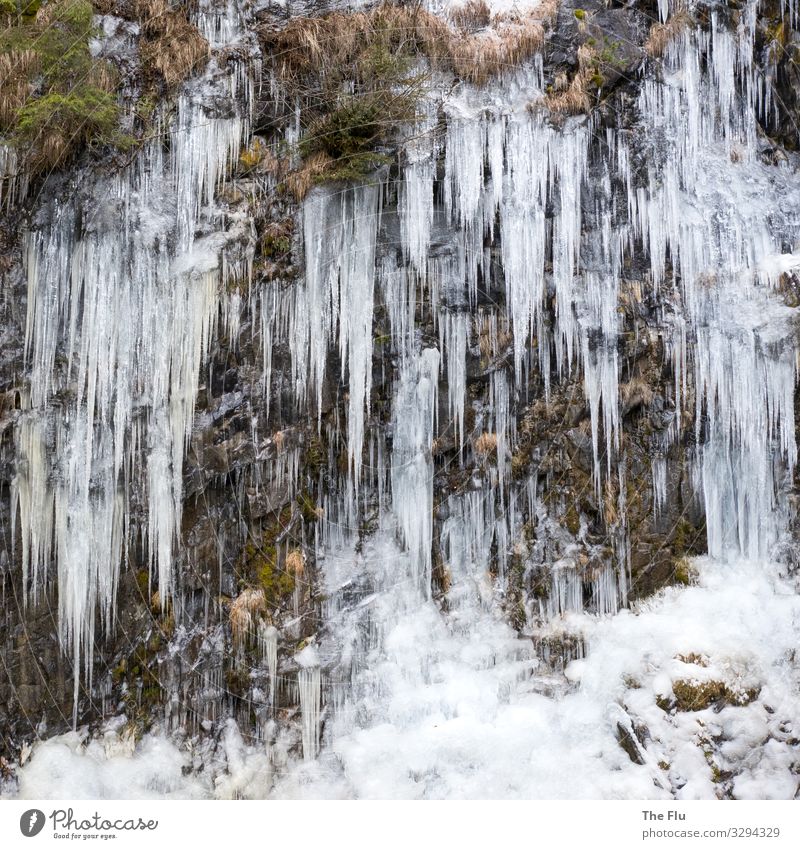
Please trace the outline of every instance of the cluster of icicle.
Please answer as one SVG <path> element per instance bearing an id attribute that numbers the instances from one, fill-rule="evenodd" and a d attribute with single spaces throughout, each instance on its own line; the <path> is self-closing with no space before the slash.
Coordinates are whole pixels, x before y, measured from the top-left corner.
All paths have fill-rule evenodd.
<path id="1" fill-rule="evenodd" d="M 478 282 L 501 275 L 505 293 L 505 317 L 513 333 L 513 374 L 494 372 L 486 429 L 497 434 L 497 485 L 485 486 L 487 533 L 514 539 L 523 523 L 522 510 L 535 515 L 535 483 L 510 492 L 508 465 L 515 442 L 514 401 L 531 367 L 538 366 L 548 393 L 551 380 L 582 372 L 591 421 L 595 485 L 625 469 L 620 461 L 619 340 L 619 284 L 627 259 L 649 258 L 649 283 L 662 311 L 665 349 L 672 355 L 676 414 L 666 442 L 654 447 L 655 508 L 660 509 L 666 497 L 665 454 L 680 431 L 681 412 L 693 402 L 698 446 L 692 464 L 695 486 L 705 503 L 710 553 L 762 556 L 779 535 L 781 475 L 791 475 L 796 456 L 793 420 L 795 345 L 786 308 L 771 294 L 784 245 L 794 243 L 797 229 L 770 187 L 783 176 L 757 160 L 757 116 L 773 109 L 769 86 L 753 68 L 756 2 L 749 2 L 736 31 L 712 8 L 709 31 L 687 27 L 668 47 L 657 74 L 642 81 L 635 154 L 646 159 L 634 172 L 632 142 L 626 130 L 605 130 L 604 153 L 589 160 L 597 132 L 591 117 L 573 118 L 556 127 L 544 111 L 528 108 L 542 82 L 536 62 L 483 91 L 463 87 L 443 102 L 428 102 L 406 147 L 398 196 L 401 256 L 375 254 L 381 230 L 379 193 L 375 186 L 315 190 L 303 207 L 306 281 L 261 315 L 264 324 L 288 326 L 298 404 L 321 396 L 327 350 L 337 337 L 342 365 L 349 370 L 348 432 L 349 488 L 335 519 L 350 527 L 358 524 L 352 493 L 358 484 L 369 399 L 373 306 L 382 302 L 390 316 L 393 348 L 402 363 L 395 393 L 394 448 L 390 461 L 393 509 L 403 538 L 424 571 L 430 568 L 432 495 L 427 447 L 408 411 L 427 417 L 427 386 L 440 364 L 448 385 L 448 410 L 460 452 L 464 449 L 465 353 L 475 346 Z M 614 612 L 627 596 L 626 547 L 621 545 L 615 572 L 600 571 L 593 592 L 598 612 Z M 580 575 L 555 569 L 550 613 L 583 607 Z M 421 302 L 439 325 L 439 352 L 416 338 L 414 314 Z M 436 220 L 434 198 L 437 158 L 444 154 L 443 221 Z M 435 135 L 437 109 L 447 116 L 444 138 Z M 553 294 L 556 317 L 551 327 L 545 304 Z M 379 467 L 374 477 L 382 484 L 386 469 Z"/>
<path id="2" fill-rule="evenodd" d="M 320 411 L 328 351 L 336 344 L 347 382 L 347 470 L 342 495 L 327 495 L 320 545 L 333 549 L 355 533 L 367 489 L 390 487 L 392 512 L 422 599 L 430 593 L 433 495 L 432 445 L 439 415 L 452 418 L 460 460 L 464 462 L 467 351 L 475 348 L 479 280 L 503 278 L 505 315 L 513 340 L 513 368 L 495 370 L 481 427 L 496 435 L 496 468 L 471 491 L 448 500 L 449 521 L 440 544 L 456 575 L 467 557 L 486 573 L 494 542 L 502 567 L 528 516 L 545 521 L 533 477 L 512 484 L 509 465 L 516 442 L 516 392 L 535 366 L 549 383 L 582 372 L 591 419 L 595 485 L 625 469 L 620 460 L 619 283 L 626 260 L 636 255 L 649 257 L 650 283 L 664 313 L 664 341 L 674 367 L 677 439 L 680 413 L 693 398 L 698 431 L 694 475 L 705 500 L 710 554 L 762 555 L 779 532 L 780 475 L 790 475 L 796 458 L 793 411 L 796 352 L 786 310 L 770 294 L 784 247 L 799 235 L 774 186 L 781 173 L 757 161 L 756 114 L 771 109 L 768 91 L 752 65 L 756 0 L 748 0 L 735 32 L 712 9 L 710 31 L 687 29 L 668 48 L 657 78 L 642 80 L 635 153 L 645 163 L 633 170 L 633 143 L 624 131 L 606 130 L 600 145 L 592 118 L 572 118 L 556 126 L 543 109 L 528 108 L 542 88 L 540 60 L 479 91 L 464 85 L 440 101 L 432 93 L 404 149 L 398 195 L 400 254 L 380 251 L 383 188 L 379 178 L 363 187 L 313 189 L 302 210 L 306 273 L 297 286 L 265 288 L 260 298 L 266 393 L 270 394 L 273 342 L 288 339 L 297 408 Z M 215 192 L 248 133 L 249 78 L 245 66 L 231 59 L 223 71 L 212 61 L 204 77 L 187 88 L 179 103 L 170 155 L 154 141 L 128 170 L 93 187 L 92 202 L 53 202 L 49 219 L 30 236 L 27 353 L 32 386 L 18 428 L 19 470 L 15 490 L 22 530 L 26 579 L 35 591 L 47 562 L 57 560 L 62 636 L 76 657 L 91 644 L 95 611 L 112 620 L 119 563 L 138 530 L 146 542 L 163 597 L 168 593 L 180 519 L 183 452 L 191 428 L 199 369 L 214 330 L 225 282 L 220 252 L 234 235 L 213 212 Z M 369 421 L 375 304 L 386 306 L 398 368 L 393 403 L 391 448 Z M 628 565 L 621 545 L 615 568 L 598 571 L 593 585 L 594 610 L 612 614 L 626 599 Z M 583 608 L 582 578 L 567 568 L 554 568 L 549 614 Z M 218 14 L 209 2 L 197 18 L 213 45 L 240 37 L 235 9 Z M 301 675 L 303 701 L 319 722 L 319 670 Z M 142 473 L 148 508 L 144 525 L 133 528 L 130 495 Z M 434 317 L 440 340 L 421 339 L 414 322 L 418 307 Z M 204 98 L 221 98 L 235 107 L 235 117 L 214 118 Z M 443 156 L 442 216 L 434 203 L 436 162 Z M 655 462 L 656 508 L 663 504 L 666 471 Z M 307 751 L 316 752 L 319 731 L 305 727 Z M 447 380 L 447 410 L 439 409 L 439 382 Z M 498 339 L 497 316 L 489 316 L 489 336 Z M 447 121 L 443 136 L 437 130 L 440 110 Z M 546 304 L 556 302 L 552 326 Z"/>
<path id="3" fill-rule="evenodd" d="M 227 277 L 247 273 L 247 250 L 232 263 L 223 260 L 226 243 L 247 243 L 250 225 L 226 221 L 214 208 L 214 196 L 248 136 L 253 82 L 246 62 L 231 58 L 221 66 L 212 58 L 204 75 L 186 86 L 173 117 L 163 118 L 160 129 L 125 170 L 93 180 L 88 191 L 51 201 L 40 213 L 40 223 L 27 237 L 28 306 L 25 351 L 31 384 L 17 428 L 18 466 L 13 492 L 21 526 L 23 574 L 35 600 L 50 561 L 57 562 L 61 641 L 75 659 L 76 709 L 81 656 L 90 671 L 97 610 L 106 627 L 113 624 L 119 568 L 138 535 L 146 547 L 164 605 L 171 594 L 174 553 L 180 530 L 184 452 L 192 428 L 200 368 L 213 336 Z M 202 0 L 196 22 L 214 50 L 234 43 L 243 33 L 238 6 Z M 132 499 L 142 491 L 148 507 L 140 527 L 134 527 Z M 229 114 L 218 118 L 221 102 Z"/>

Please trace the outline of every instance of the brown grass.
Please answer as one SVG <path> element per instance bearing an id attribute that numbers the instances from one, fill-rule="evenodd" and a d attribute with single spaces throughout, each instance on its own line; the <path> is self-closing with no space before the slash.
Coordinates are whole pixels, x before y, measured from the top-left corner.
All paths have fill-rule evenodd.
<path id="1" fill-rule="evenodd" d="M 325 152 L 319 151 L 305 158 L 300 166 L 286 175 L 284 183 L 299 204 L 303 200 L 312 186 L 316 184 L 321 177 L 328 172 L 333 161 Z"/>
<path id="2" fill-rule="evenodd" d="M 38 73 L 41 59 L 35 51 L 28 49 L 24 50 L 14 50 L 0 55 L 0 127 L 6 128 L 12 126 L 18 111 L 24 104 L 30 95 L 33 87 L 31 81 Z"/>
<path id="3" fill-rule="evenodd" d="M 483 84 L 491 77 L 499 74 L 508 69 L 512 69 L 541 49 L 544 42 L 546 25 L 554 16 L 558 8 L 558 0 L 545 0 L 535 9 L 526 13 L 512 12 L 495 15 L 491 20 L 492 29 L 488 32 L 475 34 L 468 37 L 457 35 L 451 39 L 450 46 L 453 70 L 463 78 L 477 84 Z"/>
<path id="4" fill-rule="evenodd" d="M 484 0 L 470 0 L 454 11 L 450 15 L 457 32 L 437 16 L 417 6 L 408 7 L 385 3 L 369 11 L 352 13 L 335 12 L 316 18 L 294 18 L 281 30 L 261 29 L 261 37 L 274 56 L 279 77 L 285 82 L 297 82 L 305 76 L 316 75 L 323 77 L 333 68 L 338 73 L 349 67 L 355 68 L 364 57 L 365 49 L 380 45 L 398 53 L 426 56 L 433 67 L 447 67 L 463 78 L 476 83 L 484 82 L 491 76 L 518 64 L 538 50 L 543 44 L 545 23 L 557 13 L 558 0 L 546 0 L 533 11 L 526 13 L 510 12 L 492 17 Z M 490 24 L 493 30 L 483 33 L 471 32 Z"/>
<path id="5" fill-rule="evenodd" d="M 295 579 L 302 578 L 305 566 L 305 559 L 301 549 L 293 549 L 288 553 L 285 564 L 286 571 L 294 575 Z"/>
<path id="6" fill-rule="evenodd" d="M 255 628 L 259 616 L 266 611 L 266 601 L 263 589 L 246 588 L 232 601 L 229 617 L 234 646 L 239 647 L 243 646 L 255 636 Z"/>
<path id="7" fill-rule="evenodd" d="M 134 15 L 141 23 L 142 38 L 140 44 L 141 58 L 144 67 L 162 78 L 169 88 L 176 86 L 202 65 L 209 55 L 209 45 L 194 25 L 189 22 L 183 13 L 170 7 L 168 0 L 135 0 Z"/>
<path id="8" fill-rule="evenodd" d="M 603 500 L 604 517 L 607 528 L 613 526 L 618 521 L 617 502 L 617 495 L 616 488 L 611 480 L 606 480 L 605 484 Z"/>
<path id="9" fill-rule="evenodd" d="M 491 12 L 485 0 L 468 0 L 464 4 L 453 9 L 449 13 L 448 17 L 455 27 L 466 32 L 472 32 L 487 27 L 491 20 Z"/>
<path id="10" fill-rule="evenodd" d="M 490 321 L 486 318 L 480 325 L 478 329 L 478 341 L 481 354 L 484 359 L 490 360 L 501 353 L 505 352 L 513 342 L 513 334 L 509 325 L 505 320 L 501 320 L 493 333 Z"/>
<path id="11" fill-rule="evenodd" d="M 623 410 L 628 410 L 641 405 L 647 406 L 652 403 L 654 393 L 652 388 L 647 381 L 640 377 L 636 376 L 626 383 L 620 386 L 620 394 Z"/>
<path id="12" fill-rule="evenodd" d="M 281 162 L 263 139 L 255 135 L 247 147 L 241 152 L 239 164 L 242 171 L 269 174 L 277 177 L 281 170 Z"/>
<path id="13" fill-rule="evenodd" d="M 162 601 L 162 596 L 159 590 L 155 590 L 152 594 L 150 600 L 150 607 L 152 612 L 156 615 L 169 614 L 172 609 L 172 601 L 171 597 L 167 598 L 166 601 Z"/>
<path id="14" fill-rule="evenodd" d="M 688 10 L 682 9 L 676 12 L 664 23 L 659 23 L 652 26 L 645 44 L 644 48 L 648 55 L 654 58 L 663 57 L 668 45 L 672 42 L 693 23 L 692 15 Z"/>
<path id="15" fill-rule="evenodd" d="M 578 70 L 567 86 L 559 91 L 550 91 L 543 100 L 544 104 L 552 114 L 571 115 L 584 113 L 590 110 L 592 103 L 589 93 L 594 73 L 594 60 L 597 54 L 589 45 L 583 44 L 577 50 Z"/>
<path id="16" fill-rule="evenodd" d="M 498 440 L 496 433 L 483 432 L 474 442 L 474 450 L 477 455 L 484 458 L 496 452 Z"/>
<path id="17" fill-rule="evenodd" d="M 272 51 L 275 58 L 279 76 L 285 81 L 296 80 L 305 75 L 319 75 L 323 77 L 334 72 L 339 73 L 356 65 L 368 47 L 379 44 L 395 50 L 406 49 L 421 53 L 433 58 L 445 55 L 452 33 L 444 21 L 419 7 L 402 7 L 386 3 L 366 12 L 333 12 L 320 17 L 294 17 L 283 30 L 261 29 L 261 38 Z"/>

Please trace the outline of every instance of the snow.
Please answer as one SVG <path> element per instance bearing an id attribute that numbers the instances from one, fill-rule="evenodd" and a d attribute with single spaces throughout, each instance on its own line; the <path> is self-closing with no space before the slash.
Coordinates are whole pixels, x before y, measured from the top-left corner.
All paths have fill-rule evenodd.
<path id="1" fill-rule="evenodd" d="M 678 798 L 715 798 L 714 764 L 720 771 L 738 769 L 733 794 L 740 798 L 792 798 L 798 787 L 791 736 L 800 725 L 800 708 L 795 695 L 800 679 L 789 659 L 800 637 L 800 603 L 796 583 L 772 563 L 699 561 L 697 586 L 668 589 L 632 610 L 603 618 L 574 613 L 553 626 L 581 636 L 589 643 L 586 659 L 572 661 L 557 696 L 543 695 L 545 678 L 530 650 L 491 610 L 481 609 L 470 572 L 456 578 L 460 610 L 447 622 L 431 602 L 420 602 L 414 585 L 403 579 L 403 554 L 385 544 L 370 553 L 370 569 L 385 569 L 386 590 L 371 602 L 371 613 L 385 622 L 385 637 L 357 659 L 352 695 L 336 714 L 333 750 L 283 776 L 276 787 L 279 797 L 444 798 L 670 798 L 669 782 L 679 787 Z M 134 749 L 118 749 L 94 740 L 83 746 L 74 732 L 39 743 L 20 775 L 21 798 L 131 798 L 231 796 L 234 788 L 248 788 L 248 795 L 267 795 L 269 788 L 263 750 L 245 746 L 231 727 L 225 733 L 228 765 L 211 787 L 198 777 L 180 775 L 187 756 L 165 738 L 148 734 Z M 666 712 L 655 703 L 674 681 L 690 677 L 760 688 L 751 704 L 685 712 Z M 615 731 L 619 722 L 646 723 L 650 734 L 643 765 L 634 765 L 619 746 Z M 703 748 L 707 740 L 715 741 L 718 749 L 709 762 Z M 706 667 L 679 660 L 701 656 Z M 353 568 L 337 558 L 336 570 Z"/>

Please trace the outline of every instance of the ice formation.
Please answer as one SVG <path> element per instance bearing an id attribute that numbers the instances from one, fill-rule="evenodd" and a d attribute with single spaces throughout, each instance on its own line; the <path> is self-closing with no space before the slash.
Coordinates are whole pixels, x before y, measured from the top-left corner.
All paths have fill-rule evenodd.
<path id="1" fill-rule="evenodd" d="M 24 580 L 35 598 L 52 560 L 57 564 L 60 639 L 74 659 L 76 712 L 82 663 L 90 672 L 97 610 L 106 629 L 113 626 L 119 568 L 138 533 L 145 542 L 154 580 L 165 606 L 172 590 L 174 550 L 179 540 L 184 452 L 192 427 L 200 368 L 216 326 L 221 292 L 226 284 L 222 256 L 227 242 L 248 239 L 240 223 L 222 221 L 213 208 L 215 194 L 248 134 L 249 111 L 237 107 L 253 98 L 246 63 L 231 59 L 223 69 L 212 59 L 204 75 L 189 85 L 179 100 L 176 118 L 161 128 L 172 137 L 171 154 L 165 153 L 159 134 L 143 148 L 129 168 L 94 184 L 68 201 L 53 200 L 42 209 L 36 229 L 27 236 L 28 308 L 25 347 L 31 386 L 18 429 L 18 473 L 12 489 L 22 527 Z M 214 2 L 203 2 L 197 19 L 214 45 L 234 43 L 240 33 L 238 8 L 232 3 L 220 11 Z M 146 516 L 136 515 L 129 499 L 136 480 L 148 495 Z M 232 117 L 216 117 L 221 100 L 235 108 Z"/>
<path id="2" fill-rule="evenodd" d="M 321 642 L 295 655 L 303 756 L 274 785 L 277 796 L 338 794 L 371 797 L 669 796 L 656 749 L 660 746 L 685 799 L 714 795 L 701 770 L 702 750 L 682 745 L 691 733 L 688 720 L 671 729 L 651 707 L 662 686 L 683 674 L 679 653 L 708 652 L 707 676 L 740 670 L 742 687 L 759 687 L 779 713 L 799 719 L 780 660 L 795 640 L 796 596 L 769 557 L 790 515 L 786 492 L 797 458 L 794 418 L 797 348 L 791 310 L 773 292 L 781 271 L 796 265 L 798 183 L 792 174 L 758 160 L 756 114 L 770 109 L 769 93 L 753 68 L 755 2 L 748 0 L 734 32 L 712 10 L 710 31 L 689 28 L 667 46 L 660 79 L 642 80 L 635 146 L 625 131 L 600 130 L 590 116 L 552 122 L 544 107 L 539 59 L 485 86 L 431 92 L 414 133 L 402 154 L 398 195 L 399 252 L 381 251 L 383 175 L 361 186 L 312 189 L 301 208 L 304 279 L 289 290 L 258 291 L 265 393 L 271 391 L 273 342 L 288 338 L 294 399 L 322 424 L 322 390 L 330 348 L 338 348 L 347 397 L 345 491 L 327 495 L 317 543 L 326 596 Z M 154 142 L 128 171 L 93 189 L 94 206 L 53 202 L 28 240 L 29 304 L 26 346 L 32 385 L 18 428 L 19 473 L 15 484 L 27 581 L 35 594 L 50 560 L 57 562 L 62 640 L 90 666 L 95 610 L 112 625 L 118 572 L 139 521 L 162 599 L 168 597 L 181 510 L 183 451 L 192 426 L 199 368 L 219 320 L 226 243 L 249 238 L 245 228 L 214 213 L 215 194 L 247 134 L 252 82 L 243 64 L 224 71 L 212 61 L 204 76 L 188 86 L 179 103 L 171 158 Z M 697 426 L 691 473 L 706 516 L 709 555 L 696 587 L 670 590 L 633 612 L 626 611 L 630 579 L 626 531 L 587 581 L 571 551 L 549 565 L 549 592 L 539 611 L 552 633 L 568 626 L 582 641 L 557 692 L 532 644 L 506 624 L 493 584 L 526 555 L 522 515 L 543 527 L 550 521 L 531 475 L 520 483 L 512 474 L 518 394 L 532 368 L 540 369 L 547 397 L 562 378 L 581 373 L 589 416 L 595 493 L 615 477 L 624 500 L 619 308 L 622 268 L 634 256 L 645 262 L 653 293 L 664 293 L 664 345 L 673 372 L 676 421 L 692 412 Z M 730 707 L 715 718 L 731 743 L 724 756 L 741 767 L 735 794 L 780 796 L 790 791 L 784 751 L 763 751 L 748 764 L 734 742 L 760 739 L 770 720 Z M 434 443 L 439 419 L 450 420 L 461 463 L 467 443 L 483 437 L 486 459 L 465 488 L 434 504 Z M 388 439 L 369 428 L 376 307 L 386 307 L 396 368 Z M 509 348 L 509 368 L 495 367 L 487 379 L 490 401 L 467 432 L 466 357 L 484 338 L 492 360 Z M 620 748 L 613 730 L 632 720 L 619 706 L 625 677 L 638 679 L 627 706 L 663 735 L 636 766 Z M 78 758 L 70 740 L 49 743 L 24 774 L 22 792 L 42 795 L 42 769 Z M 213 45 L 227 45 L 239 38 L 235 7 L 218 15 L 210 2 L 198 18 Z M 378 530 L 365 544 L 356 539 L 362 489 L 377 491 Z M 660 444 L 651 459 L 654 510 L 666 504 L 669 444 Z M 501 279 L 506 327 L 480 313 L 479 287 Z M 276 699 L 277 634 L 266 627 L 258 636 Z M 146 476 L 147 518 L 134 513 L 126 494 L 135 475 Z M 208 89 L 238 107 L 235 117 L 209 117 Z M 422 339 L 414 320 L 418 309 L 435 316 L 438 337 Z M 446 615 L 431 599 L 434 558 L 448 598 Z M 252 768 L 231 731 L 226 743 L 234 771 Z M 433 204 L 438 160 L 443 160 L 440 217 Z M 110 792 L 101 765 L 94 792 Z M 434 539 L 433 509 L 443 518 L 441 535 Z M 277 474 L 296 479 L 297 467 L 283 465 Z M 165 748 L 155 753 L 171 765 L 176 755 Z M 433 134 L 440 111 L 446 128 Z M 602 131 L 601 154 L 591 147 Z"/>

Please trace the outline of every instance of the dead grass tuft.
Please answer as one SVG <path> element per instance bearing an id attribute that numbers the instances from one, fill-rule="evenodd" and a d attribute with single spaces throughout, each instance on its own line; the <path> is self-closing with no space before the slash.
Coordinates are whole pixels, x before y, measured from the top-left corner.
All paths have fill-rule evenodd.
<path id="1" fill-rule="evenodd" d="M 285 564 L 286 571 L 287 571 L 294 575 L 295 579 L 303 577 L 305 565 L 305 557 L 300 549 L 293 549 L 288 553 Z"/>
<path id="2" fill-rule="evenodd" d="M 467 32 L 472 32 L 479 30 L 488 26 L 491 20 L 491 11 L 485 0 L 468 0 L 462 5 L 456 7 L 449 12 L 448 16 L 453 25 L 460 30 Z"/>
<path id="3" fill-rule="evenodd" d="M 229 617 L 234 646 L 241 647 L 256 637 L 257 626 L 260 616 L 266 612 L 266 602 L 264 589 L 246 588 L 232 601 Z"/>
<path id="4" fill-rule="evenodd" d="M 514 67 L 538 50 L 544 42 L 545 25 L 557 12 L 559 0 L 546 0 L 530 12 L 511 11 L 493 16 L 484 0 L 470 0 L 453 11 L 449 16 L 457 31 L 452 30 L 442 19 L 418 6 L 409 7 L 385 3 L 369 11 L 352 13 L 336 12 L 316 18 L 295 18 L 282 30 L 261 30 L 261 37 L 274 56 L 279 77 L 285 82 L 299 83 L 304 77 L 343 75 L 362 82 L 371 74 L 383 72 L 391 59 L 426 57 L 433 67 L 448 67 L 464 79 L 479 83 L 507 68 Z M 476 32 L 491 25 L 491 32 Z"/>
<path id="5" fill-rule="evenodd" d="M 474 451 L 480 457 L 485 458 L 496 452 L 498 440 L 496 433 L 483 432 L 474 442 Z"/>
<path id="6" fill-rule="evenodd" d="M 582 44 L 577 50 L 578 70 L 565 88 L 560 80 L 561 90 L 549 92 L 544 99 L 543 103 L 551 113 L 563 115 L 574 115 L 588 112 L 592 104 L 590 93 L 595 74 L 594 63 L 596 52 L 588 44 Z"/>
<path id="7" fill-rule="evenodd" d="M 644 46 L 646 53 L 653 58 L 662 57 L 668 47 L 679 35 L 687 30 L 693 22 L 692 14 L 686 9 L 677 10 L 665 23 L 654 24 L 651 28 Z"/>
<path id="8" fill-rule="evenodd" d="M 626 383 L 620 386 L 620 393 L 623 411 L 626 413 L 640 406 L 649 406 L 652 402 L 654 393 L 649 383 L 641 377 L 636 376 Z"/>
<path id="9" fill-rule="evenodd" d="M 185 14 L 169 5 L 168 0 L 135 0 L 134 15 L 141 23 L 142 39 L 140 45 L 143 67 L 162 78 L 167 87 L 171 88 L 182 82 L 204 63 L 209 54 L 209 45 L 194 25 L 190 23 Z"/>
<path id="10" fill-rule="evenodd" d="M 284 183 L 299 204 L 305 198 L 311 188 L 328 172 L 333 161 L 325 152 L 320 151 L 309 156 L 302 162 L 301 166 L 286 175 Z"/>
<path id="11" fill-rule="evenodd" d="M 0 54 L 0 127 L 7 127 L 11 126 L 19 110 L 24 104 L 34 89 L 31 81 L 39 73 L 40 57 L 33 49 L 23 49 Z"/>
<path id="12" fill-rule="evenodd" d="M 525 60 L 543 46 L 546 21 L 556 13 L 559 0 L 546 0 L 531 12 L 512 11 L 492 16 L 486 0 L 468 0 L 449 15 L 453 26 L 420 6 L 385 2 L 367 11 L 331 12 L 318 17 L 295 17 L 281 28 L 272 24 L 258 30 L 265 52 L 271 56 L 275 75 L 283 87 L 287 108 L 299 102 L 304 133 L 300 143 L 301 165 L 285 177 L 285 185 L 299 202 L 314 184 L 328 180 L 349 182 L 362 179 L 384 164 L 381 148 L 389 144 L 396 127 L 413 120 L 421 86 L 429 72 L 420 68 L 419 59 L 425 59 L 430 70 L 449 71 L 470 82 L 480 84 Z"/>

